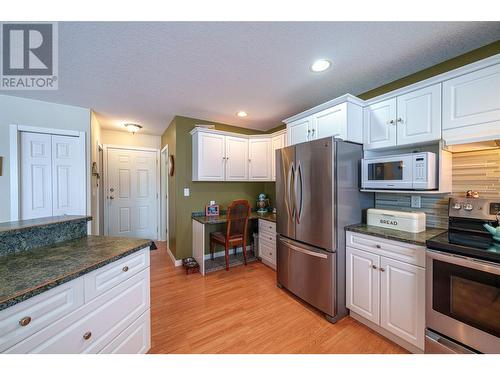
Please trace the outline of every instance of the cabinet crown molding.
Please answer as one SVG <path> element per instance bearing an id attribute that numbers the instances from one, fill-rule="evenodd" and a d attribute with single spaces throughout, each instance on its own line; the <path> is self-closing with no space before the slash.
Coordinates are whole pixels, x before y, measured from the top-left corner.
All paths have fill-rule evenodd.
<path id="1" fill-rule="evenodd" d="M 244 134 L 219 130 L 212 128 L 208 128 L 200 126 L 200 127 L 197 126 L 190 131 L 190 136 L 199 133 L 204 133 L 217 134 L 227 136 L 243 138 L 249 139 L 258 138 L 271 138 L 278 135 L 284 134 L 286 133 L 286 129 L 281 130 L 273 133 L 257 134 L 250 135 L 248 134 Z"/>
<path id="2" fill-rule="evenodd" d="M 300 119 L 316 113 L 325 109 L 327 109 L 339 104 L 346 103 L 346 102 L 358 105 L 362 107 L 365 105 L 365 102 L 361 99 L 351 94 L 348 93 L 343 95 L 326 102 L 314 107 L 293 116 L 287 118 L 282 121 L 285 123 L 289 123 Z"/>

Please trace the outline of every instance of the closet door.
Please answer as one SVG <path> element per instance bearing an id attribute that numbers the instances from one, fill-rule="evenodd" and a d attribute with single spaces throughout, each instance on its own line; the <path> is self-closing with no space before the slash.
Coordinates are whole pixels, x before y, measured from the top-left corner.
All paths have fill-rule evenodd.
<path id="1" fill-rule="evenodd" d="M 51 149 L 51 135 L 45 134 L 25 132 L 21 132 L 20 137 L 20 187 L 20 219 L 24 220 L 29 219 L 52 216 L 52 172 Z"/>
<path id="2" fill-rule="evenodd" d="M 52 192 L 53 210 L 52 215 L 55 216 L 67 214 L 72 215 L 85 214 L 85 192 L 84 187 L 85 183 L 83 163 L 83 154 L 79 137 L 52 135 Z"/>

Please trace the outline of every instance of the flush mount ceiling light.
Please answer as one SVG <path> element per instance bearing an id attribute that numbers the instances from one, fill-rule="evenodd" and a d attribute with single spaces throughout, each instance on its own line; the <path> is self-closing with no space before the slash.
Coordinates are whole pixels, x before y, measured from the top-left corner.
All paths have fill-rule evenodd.
<path id="1" fill-rule="evenodd" d="M 310 67 L 310 70 L 313 72 L 322 72 L 326 70 L 331 67 L 331 63 L 329 60 L 325 59 L 318 59 L 320 60 L 316 60 Z"/>
<path id="2" fill-rule="evenodd" d="M 128 131 L 133 133 L 134 134 L 142 128 L 142 126 L 137 124 L 131 123 L 127 123 L 123 125 L 127 128 Z"/>
<path id="3" fill-rule="evenodd" d="M 239 111 L 235 114 L 239 117 L 243 118 L 248 116 L 248 113 L 244 111 Z"/>

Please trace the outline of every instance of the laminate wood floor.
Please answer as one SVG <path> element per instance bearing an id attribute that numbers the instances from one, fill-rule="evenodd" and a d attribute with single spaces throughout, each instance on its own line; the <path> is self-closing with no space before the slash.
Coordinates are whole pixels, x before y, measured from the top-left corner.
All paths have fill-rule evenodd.
<path id="1" fill-rule="evenodd" d="M 335 324 L 328 323 L 319 312 L 301 302 L 286 291 L 276 287 L 276 272 L 259 262 L 215 272 L 203 277 L 199 274 L 186 275 L 182 267 L 175 268 L 166 251 L 165 243 L 157 242 L 158 250 L 151 251 L 151 281 L 152 345 L 150 353 L 408 353 L 403 349 L 348 316 Z"/>

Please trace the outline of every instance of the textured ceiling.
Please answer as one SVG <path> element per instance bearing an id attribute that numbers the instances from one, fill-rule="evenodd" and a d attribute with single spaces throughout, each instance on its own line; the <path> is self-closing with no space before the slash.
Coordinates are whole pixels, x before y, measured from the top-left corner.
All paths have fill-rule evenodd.
<path id="1" fill-rule="evenodd" d="M 199 22 L 188 23 L 174 22 L 154 23 L 68 22 L 59 24 L 59 87 L 58 91 L 18 92 L 4 92 L 7 94 L 91 108 L 96 111 L 104 128 L 119 128 L 126 120 L 144 125 L 144 133 L 162 134 L 174 115 L 182 115 L 257 129 L 268 129 L 277 125 L 284 118 L 348 92 L 356 95 L 499 39 L 500 22 L 249 22 L 245 23 Z M 309 66 L 316 58 L 327 58 L 333 62 L 333 68 L 323 73 L 310 73 Z M 250 116 L 242 120 L 234 115 L 239 110 L 246 110 Z"/>

